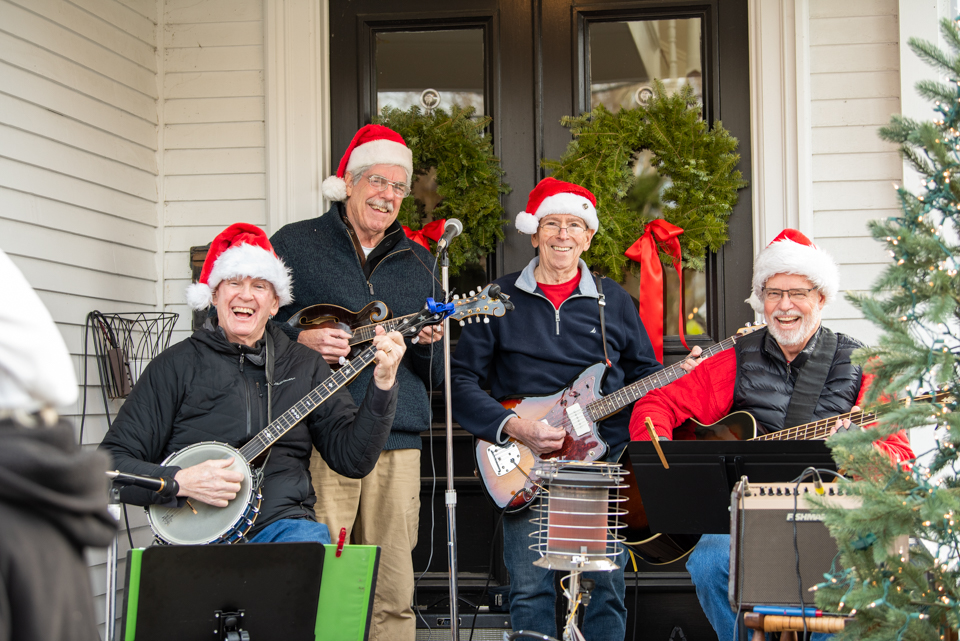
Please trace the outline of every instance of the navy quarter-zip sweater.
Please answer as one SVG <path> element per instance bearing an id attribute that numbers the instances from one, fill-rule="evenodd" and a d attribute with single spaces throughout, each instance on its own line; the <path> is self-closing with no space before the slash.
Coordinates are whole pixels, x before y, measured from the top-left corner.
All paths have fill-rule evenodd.
<path id="1" fill-rule="evenodd" d="M 442 296 L 435 257 L 422 246 L 409 240 L 397 220 L 388 228 L 383 239 L 362 266 L 349 227 L 344 223 L 345 209 L 343 203 L 336 202 L 322 217 L 285 225 L 270 239 L 275 251 L 293 271 L 295 302 L 280 309 L 275 319 L 282 330 L 294 341 L 301 330 L 288 326 L 285 321 L 302 308 L 317 304 L 333 304 L 355 312 L 372 302 L 379 300 L 386 304 L 395 317 L 415 313 L 423 308 L 428 297 L 438 299 Z M 430 381 L 436 390 L 442 386 L 444 369 L 442 344 L 425 345 L 413 344 L 407 339 L 407 350 L 397 374 L 399 394 L 393 426 L 384 449 L 421 449 L 421 433 L 428 428 L 430 420 L 427 385 Z M 372 366 L 362 371 L 348 387 L 359 405 L 374 371 Z"/>
<path id="2" fill-rule="evenodd" d="M 454 420 L 474 435 L 495 443 L 505 443 L 502 426 L 516 413 L 504 408 L 496 399 L 519 395 L 536 396 L 551 394 L 566 387 L 587 367 L 605 360 L 599 317 L 599 298 L 595 282 L 585 263 L 580 261 L 581 280 L 576 291 L 556 309 L 536 284 L 534 270 L 540 259 L 534 258 L 523 271 L 496 280 L 515 305 L 515 309 L 500 318 L 492 318 L 489 324 L 469 324 L 464 327 L 451 363 L 451 378 Z M 603 279 L 603 291 L 606 299 L 605 318 L 608 354 L 613 366 L 607 369 L 601 389 L 605 396 L 663 368 L 655 358 L 652 346 L 631 298 L 623 288 L 609 279 Z M 616 458 L 629 440 L 630 406 L 599 424 L 599 432 L 610 448 L 608 456 Z M 484 390 L 486 385 L 492 392 L 488 395 Z"/>

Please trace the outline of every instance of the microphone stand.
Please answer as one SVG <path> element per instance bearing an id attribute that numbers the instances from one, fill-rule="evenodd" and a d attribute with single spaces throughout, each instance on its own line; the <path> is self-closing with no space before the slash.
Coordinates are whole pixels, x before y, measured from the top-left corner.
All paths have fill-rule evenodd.
<path id="1" fill-rule="evenodd" d="M 446 466 L 447 488 L 445 494 L 445 502 L 447 513 L 447 538 L 450 611 L 450 632 L 453 641 L 459 641 L 457 544 L 456 529 L 456 513 L 457 497 L 453 482 L 453 445 L 450 364 L 450 338 L 449 317 L 443 320 L 444 383 L 446 439 Z M 441 267 L 441 283 L 444 293 L 449 292 L 449 259 L 447 247 L 443 247 L 438 256 Z"/>
<path id="2" fill-rule="evenodd" d="M 116 641 L 116 604 L 119 527 L 107 549 L 105 611 L 105 631 L 106 641 Z M 119 497 L 119 489 L 112 485 L 110 486 L 108 510 L 112 517 L 119 523 L 121 514 L 121 509 Z"/>

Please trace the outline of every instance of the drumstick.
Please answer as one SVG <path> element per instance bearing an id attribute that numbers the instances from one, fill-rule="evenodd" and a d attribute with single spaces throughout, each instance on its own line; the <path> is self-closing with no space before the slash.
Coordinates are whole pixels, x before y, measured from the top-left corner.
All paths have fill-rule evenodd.
<path id="1" fill-rule="evenodd" d="M 652 421 L 649 417 L 645 417 L 645 423 L 648 431 L 662 464 L 665 469 L 669 469 L 669 465 L 659 443 L 659 438 L 655 431 Z"/>

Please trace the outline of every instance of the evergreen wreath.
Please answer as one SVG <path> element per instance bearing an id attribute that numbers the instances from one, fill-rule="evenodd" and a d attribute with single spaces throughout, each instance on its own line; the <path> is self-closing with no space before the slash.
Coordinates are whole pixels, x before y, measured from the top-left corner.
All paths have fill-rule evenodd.
<path id="1" fill-rule="evenodd" d="M 685 230 L 679 238 L 685 267 L 703 270 L 707 250 L 716 251 L 728 240 L 727 222 L 740 189 L 747 185 L 736 166 L 740 157 L 735 151 L 739 142 L 717 121 L 712 129 L 702 120 L 700 106 L 691 87 L 685 86 L 670 96 L 658 79 L 654 87 L 654 95 L 647 105 L 612 113 L 601 105 L 592 111 L 577 117 L 564 117 L 560 124 L 570 129 L 574 138 L 559 161 L 544 160 L 542 166 L 552 170 L 552 177 L 584 186 L 596 195 L 601 227 L 584 258 L 587 263 L 618 281 L 622 280 L 624 267 L 636 272 L 640 267 L 623 254 L 643 233 L 646 223 L 655 218 L 661 218 Z M 644 150 L 651 152 L 651 165 L 666 183 L 666 189 L 660 190 L 661 179 L 633 175 L 633 165 Z M 668 255 L 660 253 L 664 264 L 672 264 Z"/>
<path id="2" fill-rule="evenodd" d="M 401 223 L 417 231 L 430 221 L 445 218 L 458 218 L 463 224 L 463 231 L 449 249 L 450 271 L 455 276 L 464 264 L 478 262 L 495 250 L 497 242 L 503 239 L 503 209 L 499 196 L 510 191 L 502 179 L 504 173 L 485 130 L 492 117 L 474 117 L 475 109 L 453 106 L 449 114 L 440 108 L 425 114 L 416 106 L 407 110 L 385 108 L 375 122 L 387 126 L 401 135 L 412 152 L 414 180 L 435 170 L 440 201 L 429 215 L 424 203 L 412 197 L 404 199 L 398 217 Z"/>

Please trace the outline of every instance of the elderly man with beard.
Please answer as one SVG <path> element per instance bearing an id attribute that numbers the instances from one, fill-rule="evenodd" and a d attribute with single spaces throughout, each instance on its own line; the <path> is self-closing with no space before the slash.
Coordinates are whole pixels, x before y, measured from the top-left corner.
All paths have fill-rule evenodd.
<path id="1" fill-rule="evenodd" d="M 691 437 L 674 430 L 690 417 L 708 425 L 735 411 L 747 411 L 755 417 L 761 432 L 771 432 L 854 411 L 871 379 L 849 357 L 863 343 L 843 334 L 835 333 L 821 325 L 821 310 L 838 294 L 839 270 L 833 259 L 797 230 L 785 229 L 758 255 L 754 264 L 753 289 L 749 302 L 763 316 L 768 326 L 739 340 L 734 348 L 709 358 L 690 374 L 645 396 L 635 404 L 629 427 L 633 440 L 650 440 L 644 419 L 650 418 L 660 439 Z M 736 617 L 728 601 L 729 535 L 704 535 L 685 564 L 695 585 L 701 605 L 721 641 L 732 639 Z M 899 432 L 875 444 L 897 463 L 915 456 L 904 433 Z M 812 414 L 802 415 L 791 402 L 795 391 L 815 404 Z M 811 371 L 826 365 L 826 381 L 810 395 L 807 380 L 821 380 Z"/>
<path id="2" fill-rule="evenodd" d="M 333 205 L 320 217 L 283 226 L 270 241 L 292 271 L 297 293 L 297 305 L 282 305 L 275 320 L 284 322 L 299 310 L 315 304 L 329 304 L 357 312 L 373 301 L 383 301 L 396 318 L 422 310 L 428 297 L 441 297 L 435 258 L 424 247 L 409 240 L 396 219 L 404 197 L 410 193 L 413 155 L 399 134 L 382 125 L 367 125 L 359 130 L 344 154 L 336 174 L 323 182 L 323 192 Z M 443 353 L 431 344 L 440 339 L 442 327 L 427 327 L 411 342 L 398 372 L 399 396 L 391 433 L 373 471 L 363 479 L 350 479 L 334 472 L 316 452 L 310 466 L 318 498 L 317 517 L 330 525 L 334 536 L 344 527 L 353 543 L 381 546 L 381 554 L 370 639 L 412 641 L 417 633 L 412 605 L 414 584 L 412 551 L 418 541 L 421 433 L 430 425 L 429 390 L 443 384 Z M 316 351 L 331 365 L 350 355 L 349 333 L 338 328 L 298 329 L 284 323 L 279 325 L 292 339 Z M 370 377 L 364 371 L 348 387 L 357 399 L 362 398 Z"/>

